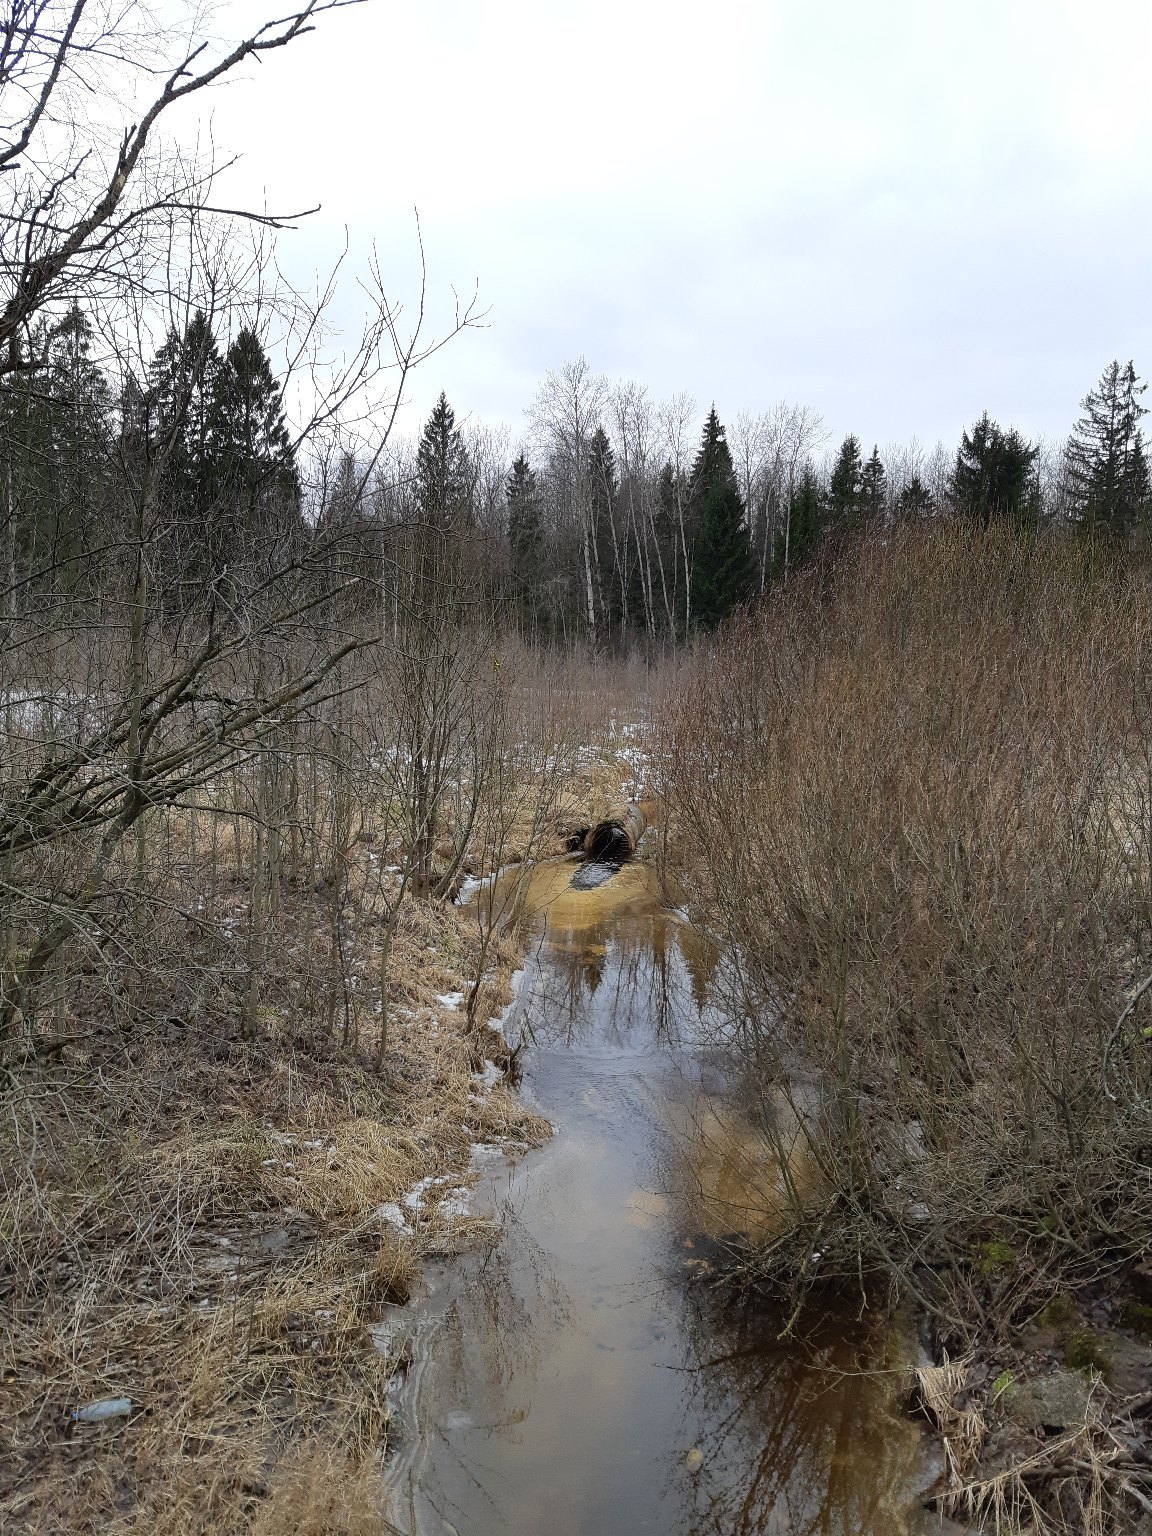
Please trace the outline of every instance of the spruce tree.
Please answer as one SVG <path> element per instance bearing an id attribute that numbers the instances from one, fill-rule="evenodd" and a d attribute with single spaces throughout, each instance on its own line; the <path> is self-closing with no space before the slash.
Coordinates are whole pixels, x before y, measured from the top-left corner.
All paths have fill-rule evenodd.
<path id="1" fill-rule="evenodd" d="M 863 474 L 859 438 L 850 433 L 842 442 L 829 482 L 826 509 L 827 521 L 834 526 L 847 527 L 854 522 L 860 510 Z"/>
<path id="2" fill-rule="evenodd" d="M 190 572 L 202 576 L 222 563 L 217 543 L 218 481 L 220 437 L 220 376 L 223 364 L 212 328 L 203 311 L 197 310 L 183 335 L 172 329 L 149 368 L 144 406 L 146 414 L 146 451 L 149 459 L 161 466 L 159 499 L 166 529 L 165 565 L 190 563 Z"/>
<path id="3" fill-rule="evenodd" d="M 610 538 L 610 528 L 618 491 L 618 478 L 615 457 L 611 444 L 602 427 L 598 427 L 591 438 L 586 461 L 586 470 L 589 484 L 590 504 L 598 535 L 602 532 L 606 538 Z"/>
<path id="4" fill-rule="evenodd" d="M 592 531 L 592 544 L 596 565 L 594 576 L 600 608 L 606 614 L 610 628 L 620 621 L 623 606 L 621 589 L 611 585 L 606 599 L 604 594 L 605 576 L 610 584 L 619 573 L 615 568 L 615 520 L 619 484 L 614 452 L 603 427 L 597 427 L 589 443 L 586 465 L 588 484 L 588 505 Z"/>
<path id="5" fill-rule="evenodd" d="M 254 540 L 272 533 L 283 534 L 293 526 L 299 505 L 299 487 L 290 434 L 284 418 L 282 395 L 258 335 L 247 327 L 240 331 L 228 351 L 219 375 L 218 402 L 219 441 L 217 446 L 219 485 L 242 535 Z"/>
<path id="6" fill-rule="evenodd" d="M 693 549 L 693 581 L 692 604 L 694 622 L 705 628 L 714 628 L 754 592 L 756 581 L 756 571 L 739 491 L 733 486 L 719 485 L 707 494 Z"/>
<path id="7" fill-rule="evenodd" d="M 1074 427 L 1067 446 L 1066 463 L 1077 519 L 1089 536 L 1101 535 L 1121 544 L 1126 543 L 1142 521 L 1148 497 L 1147 468 L 1139 422 L 1146 410 L 1139 401 L 1147 386 L 1139 380 L 1131 360 L 1123 368 L 1116 359 L 1105 370 L 1097 387 L 1082 400 L 1083 415 Z"/>
<path id="8" fill-rule="evenodd" d="M 74 304 L 56 324 L 40 323 L 28 339 L 22 367 L 13 372 L 0 390 L 0 441 L 11 528 L 7 532 L 12 559 L 22 575 L 40 574 L 51 585 L 73 590 L 86 571 L 82 557 L 93 542 L 95 512 L 108 484 L 110 429 L 110 392 L 104 375 L 91 357 L 93 330 L 85 314 Z"/>
<path id="9" fill-rule="evenodd" d="M 442 391 L 424 427 L 417 451 L 416 470 L 416 497 L 420 517 L 434 528 L 445 532 L 471 523 L 473 479 L 472 466 L 446 395 Z"/>
<path id="10" fill-rule="evenodd" d="M 731 453 L 726 441 L 726 433 L 713 403 L 702 432 L 701 444 L 694 461 L 689 480 L 691 495 L 701 509 L 707 493 L 719 484 L 729 484 L 735 488 L 737 484 Z"/>
<path id="11" fill-rule="evenodd" d="M 788 571 L 804 565 L 817 553 L 823 540 L 828 518 L 828 504 L 812 466 L 807 465 L 790 495 L 786 527 L 777 530 L 773 558 L 773 574 L 776 579 L 785 578 Z"/>
<path id="12" fill-rule="evenodd" d="M 756 570 L 740 495 L 724 430 L 713 405 L 707 418 L 690 480 L 695 529 L 692 568 L 692 616 L 695 623 L 705 628 L 715 628 L 736 606 L 751 596 L 755 588 Z"/>
<path id="13" fill-rule="evenodd" d="M 53 518 L 55 525 L 55 552 L 63 579 L 73 587 L 81 573 L 81 556 L 93 544 L 94 520 L 102 487 L 106 484 L 110 394 L 107 381 L 91 355 L 93 327 L 76 303 L 50 333 L 47 385 L 53 416 L 50 452 L 53 477 Z"/>
<path id="14" fill-rule="evenodd" d="M 861 471 L 859 503 L 862 517 L 871 525 L 877 525 L 884 517 L 887 506 L 887 480 L 885 468 L 878 452 L 878 446 L 874 446 L 873 452 Z"/>
<path id="15" fill-rule="evenodd" d="M 1133 443 L 1128 475 L 1130 502 L 1134 514 L 1136 527 L 1143 539 L 1145 550 L 1152 549 L 1152 486 L 1142 433 L 1137 429 Z"/>
<path id="16" fill-rule="evenodd" d="M 1014 428 L 1004 431 L 985 411 L 970 432 L 964 431 L 952 477 L 952 496 L 959 514 L 987 529 L 995 518 L 1003 518 L 1022 526 L 1034 521 L 1038 509 L 1033 470 L 1040 450 L 1025 441 Z"/>
<path id="17" fill-rule="evenodd" d="M 522 453 L 514 462 L 507 479 L 505 492 L 508 521 L 508 533 L 515 602 L 522 617 L 526 617 L 533 608 L 532 595 L 539 578 L 540 555 L 543 541 L 543 507 L 537 477 Z"/>
<path id="18" fill-rule="evenodd" d="M 936 506 L 931 492 L 923 483 L 918 474 L 914 474 L 901 491 L 897 501 L 897 515 L 900 520 L 910 522 L 931 516 Z"/>
<path id="19" fill-rule="evenodd" d="M 327 528 L 350 528 L 362 518 L 364 511 L 364 474 L 352 453 L 342 450 L 323 502 L 321 518 Z"/>

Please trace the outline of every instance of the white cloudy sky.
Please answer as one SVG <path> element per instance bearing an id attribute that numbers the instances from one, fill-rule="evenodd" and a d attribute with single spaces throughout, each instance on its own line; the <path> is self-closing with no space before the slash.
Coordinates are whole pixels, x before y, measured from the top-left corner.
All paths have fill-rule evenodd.
<path id="1" fill-rule="evenodd" d="M 212 97 L 214 136 L 245 155 L 236 186 L 277 206 L 324 205 L 284 252 L 299 273 L 337 249 L 345 224 L 360 255 L 374 240 L 397 292 L 414 294 L 414 208 L 419 208 L 428 258 L 433 325 L 444 326 L 454 287 L 479 290 L 488 321 L 426 366 L 411 388 L 413 420 L 444 386 L 460 414 L 519 424 L 541 374 L 581 352 L 598 371 L 646 382 L 658 396 L 685 389 L 728 416 L 788 398 L 820 409 L 834 435 L 950 442 L 984 408 L 1032 433 L 1063 434 L 1104 364 L 1116 354 L 1152 373 L 1152 4 L 1137 0 L 799 0 L 691 5 L 645 0 L 456 0 L 402 5 L 375 0 L 324 19 L 316 34 Z M 223 28 L 250 14 L 246 0 L 218 13 Z"/>

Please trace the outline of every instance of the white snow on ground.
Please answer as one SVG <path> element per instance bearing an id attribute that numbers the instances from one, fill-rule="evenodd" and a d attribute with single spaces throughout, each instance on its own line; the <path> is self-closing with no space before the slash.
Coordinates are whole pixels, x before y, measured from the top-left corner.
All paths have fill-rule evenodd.
<path id="1" fill-rule="evenodd" d="M 500 867 L 493 872 L 482 877 L 467 876 L 461 884 L 453 904 L 458 907 L 467 905 L 474 895 L 481 890 L 497 881 L 508 871 L 519 867 L 519 861 L 514 861 Z"/>
<path id="2" fill-rule="evenodd" d="M 438 1183 L 447 1182 L 442 1178 L 438 1179 L 431 1176 L 427 1176 L 416 1183 L 402 1198 L 402 1204 L 411 1211 L 419 1214 L 423 1207 L 425 1195 L 428 1189 Z"/>
<path id="3" fill-rule="evenodd" d="M 470 1204 L 470 1190 L 466 1187 L 462 1186 L 450 1190 L 445 1198 L 440 1201 L 439 1206 L 440 1214 L 447 1220 L 461 1219 L 468 1215 Z"/>
<path id="4" fill-rule="evenodd" d="M 473 1081 L 482 1086 L 484 1091 L 489 1091 L 503 1079 L 503 1071 L 493 1062 L 489 1061 L 484 1064 L 483 1073 L 473 1074 Z"/>
<path id="5" fill-rule="evenodd" d="M 510 1017 L 519 1000 L 519 995 L 526 972 L 526 968 L 522 967 L 513 973 L 509 980 L 510 994 L 510 999 L 499 1015 L 491 1017 L 487 1022 L 488 1028 L 498 1034 L 501 1038 L 506 1040 L 504 1028 L 506 1022 Z"/>
<path id="6" fill-rule="evenodd" d="M 443 1006 L 451 1010 L 457 1010 L 464 1001 L 464 992 L 452 992 L 447 994 L 437 996 L 437 1001 Z"/>
<path id="7" fill-rule="evenodd" d="M 467 1184 L 453 1184 L 453 1175 L 426 1176 L 418 1181 L 396 1202 L 386 1202 L 375 1209 L 374 1216 L 381 1222 L 394 1228 L 399 1232 L 412 1234 L 424 1213 L 435 1206 L 444 1220 L 450 1222 L 465 1218 L 470 1213 L 472 1190 Z M 506 1144 L 476 1142 L 470 1149 L 468 1172 L 471 1176 L 481 1173 L 486 1165 L 505 1158 L 510 1150 L 523 1148 L 523 1144 L 511 1142 Z M 493 1068 L 498 1079 L 500 1075 L 498 1069 Z"/>
<path id="8" fill-rule="evenodd" d="M 453 1184 L 453 1175 L 425 1176 L 418 1181 L 396 1201 L 383 1203 L 374 1212 L 376 1219 L 402 1233 L 413 1234 L 424 1213 L 435 1204 L 442 1219 L 451 1222 L 467 1217 L 471 1208 L 472 1189 L 466 1184 Z M 480 1175 L 488 1164 L 505 1158 L 512 1151 L 526 1150 L 525 1143 L 510 1140 L 506 1143 L 475 1142 L 470 1147 L 468 1175 Z M 488 1092 L 504 1077 L 501 1070 L 494 1062 L 487 1062 L 483 1072 L 472 1075 L 477 1091 L 471 1096 L 475 1099 Z"/>

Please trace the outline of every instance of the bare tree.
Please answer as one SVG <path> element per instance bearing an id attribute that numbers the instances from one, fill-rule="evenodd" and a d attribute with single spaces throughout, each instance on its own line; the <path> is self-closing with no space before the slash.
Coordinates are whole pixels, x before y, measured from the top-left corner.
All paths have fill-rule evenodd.
<path id="1" fill-rule="evenodd" d="M 656 412 L 644 386 L 631 382 L 620 382 L 610 393 L 609 408 L 615 449 L 622 471 L 622 493 L 628 519 L 627 532 L 635 544 L 640 569 L 646 631 L 652 640 L 657 635 L 657 599 L 669 637 L 675 634 L 675 609 L 657 526 L 658 503 L 656 494 L 658 429 Z"/>
<path id="2" fill-rule="evenodd" d="M 683 390 L 661 404 L 659 414 L 664 449 L 672 474 L 672 489 L 676 528 L 684 591 L 683 622 L 686 631 L 691 622 L 691 553 L 687 519 L 687 494 L 688 476 L 694 450 L 694 426 L 696 418 L 696 401 Z"/>
<path id="3" fill-rule="evenodd" d="M 528 413 L 533 433 L 551 460 L 562 481 L 564 510 L 579 530 L 582 570 L 584 616 L 589 640 L 595 646 L 600 638 L 596 596 L 598 562 L 588 466 L 590 441 L 600 422 L 608 391 L 606 378 L 593 372 L 582 356 L 547 374 Z"/>
<path id="4" fill-rule="evenodd" d="M 808 407 L 781 401 L 772 410 L 753 417 L 743 412 L 737 417 L 734 440 L 737 469 L 741 478 L 754 550 L 758 561 L 760 590 L 766 585 L 777 534 L 782 528 L 787 570 L 790 539 L 789 510 L 794 489 L 805 466 L 828 437 L 821 415 Z"/>
<path id="5" fill-rule="evenodd" d="M 173 218 L 194 211 L 280 227 L 297 215 L 273 215 L 214 206 L 213 185 L 218 165 L 193 162 L 160 139 L 161 124 L 172 108 L 234 74 L 244 62 L 287 46 L 311 30 L 318 16 L 356 0 L 323 0 L 261 24 L 237 42 L 220 46 L 203 31 L 204 12 L 196 12 L 191 30 L 175 21 L 166 29 L 142 11 L 105 0 L 14 0 L 0 37 L 0 168 L 5 174 L 6 196 L 0 210 L 0 264 L 5 290 L 0 308 L 0 376 L 27 365 L 26 344 L 32 320 L 46 308 L 65 306 L 80 294 L 91 304 L 104 299 L 119 305 L 133 285 L 164 280 L 163 246 Z"/>
<path id="6" fill-rule="evenodd" d="M 17 6 L 0 38 L 0 85 L 9 114 L 0 148 L 9 194 L 0 242 L 7 291 L 0 308 L 0 383 L 5 411 L 41 366 L 40 333 L 69 299 L 101 307 L 112 393 L 101 495 L 74 523 L 89 557 L 81 585 L 62 593 L 53 552 L 17 567 L 15 548 L 21 510 L 7 476 L 5 568 L 0 575 L 0 871 L 0 1035 L 9 1061 L 36 1051 L 44 990 L 69 951 L 98 956 L 133 950 L 148 879 L 147 827 L 176 806 L 191 811 L 229 773 L 250 789 L 254 847 L 249 1021 L 259 1001 L 263 928 L 276 895 L 283 750 L 303 711 L 324 701 L 342 659 L 376 641 L 378 609 L 366 624 L 359 527 L 328 517 L 324 470 L 339 442 L 361 490 L 381 457 L 408 371 L 430 350 L 422 337 L 423 293 L 409 330 L 372 265 L 363 332 L 343 349 L 333 350 L 326 321 L 341 261 L 312 298 L 286 289 L 262 240 L 246 253 L 234 240 L 236 212 L 211 206 L 212 173 L 160 152 L 156 126 L 169 107 L 231 74 L 242 61 L 293 42 L 331 5 L 310 5 L 222 50 L 136 24 L 136 12 L 43 3 Z M 208 561 L 193 592 L 175 592 L 171 554 L 195 515 L 164 488 L 203 382 L 207 342 L 186 348 L 192 331 L 276 323 L 284 376 L 300 407 L 286 455 L 298 467 L 300 500 L 313 506 L 283 534 L 250 533 L 225 563 Z M 126 106 L 159 73 L 163 86 L 107 149 L 97 133 L 78 149 L 78 95 L 101 82 L 103 112 Z M 156 339 L 167 334 L 181 357 L 159 394 L 149 372 Z"/>

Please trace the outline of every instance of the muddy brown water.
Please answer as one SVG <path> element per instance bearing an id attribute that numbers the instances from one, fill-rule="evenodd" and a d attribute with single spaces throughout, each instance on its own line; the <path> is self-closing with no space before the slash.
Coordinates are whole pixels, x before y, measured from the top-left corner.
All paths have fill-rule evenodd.
<path id="1" fill-rule="evenodd" d="M 388 1465 L 390 1517 L 404 1536 L 631 1536 L 648 1531 L 668 1536 L 894 1536 L 933 1529 L 916 1495 L 935 1471 L 925 1439 L 895 1406 L 905 1349 L 892 1328 L 846 1316 L 812 1315 L 781 1341 L 784 1316 L 761 1304 L 735 1304 L 709 1283 L 717 1234 L 772 1219 L 764 1143 L 708 1044 L 708 964 L 690 929 L 663 905 L 652 869 L 635 863 L 590 889 L 573 890 L 571 860 L 537 869 L 527 892 L 527 914 L 541 937 L 505 1031 L 525 1041 L 523 1095 L 556 1126 L 552 1143 L 515 1161 L 493 1160 L 477 1192 L 476 1207 L 499 1213 L 498 1235 L 484 1249 L 429 1267 L 423 1295 L 387 1324 L 408 1339 L 412 1363 L 396 1399 L 399 1450 Z"/>

